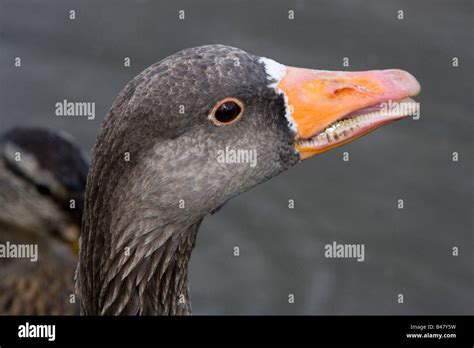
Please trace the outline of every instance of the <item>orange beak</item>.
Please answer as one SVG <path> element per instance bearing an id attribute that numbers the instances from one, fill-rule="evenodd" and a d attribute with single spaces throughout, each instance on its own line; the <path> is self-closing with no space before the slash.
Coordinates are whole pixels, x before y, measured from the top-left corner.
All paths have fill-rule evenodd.
<path id="1" fill-rule="evenodd" d="M 336 72 L 287 67 L 285 73 L 277 85 L 278 89 L 285 94 L 287 101 L 287 117 L 291 118 L 297 133 L 294 146 L 303 159 L 339 146 L 355 139 L 383 125 L 410 115 L 414 109 L 412 104 L 404 108 L 398 107 L 403 103 L 415 103 L 410 99 L 405 99 L 419 93 L 420 86 L 416 79 L 409 73 L 401 70 L 389 70 L 358 72 Z M 394 105 L 398 106 L 396 111 L 392 110 Z"/>

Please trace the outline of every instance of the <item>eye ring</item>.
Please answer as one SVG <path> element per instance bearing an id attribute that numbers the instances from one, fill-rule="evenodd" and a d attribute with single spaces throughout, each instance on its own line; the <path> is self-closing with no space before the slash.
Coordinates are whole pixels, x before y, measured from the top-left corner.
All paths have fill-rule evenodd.
<path id="1" fill-rule="evenodd" d="M 235 123 L 240 120 L 243 114 L 244 110 L 244 104 L 238 98 L 228 97 L 221 100 L 215 104 L 209 116 L 209 117 L 215 125 L 220 126 L 230 125 Z"/>

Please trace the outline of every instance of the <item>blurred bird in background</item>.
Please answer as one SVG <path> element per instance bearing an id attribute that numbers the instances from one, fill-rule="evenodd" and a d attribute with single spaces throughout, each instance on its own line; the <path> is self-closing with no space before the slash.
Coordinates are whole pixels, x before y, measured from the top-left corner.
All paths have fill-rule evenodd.
<path id="1" fill-rule="evenodd" d="M 87 157 L 68 134 L 40 128 L 14 128 L 3 135 L 0 139 L 0 242 L 5 251 L 10 245 L 37 245 L 38 255 L 36 262 L 29 258 L 0 257 L 0 315 L 44 315 L 79 314 L 79 307 L 74 295 L 74 275 L 77 258 L 78 244 L 87 174 L 89 165 Z"/>

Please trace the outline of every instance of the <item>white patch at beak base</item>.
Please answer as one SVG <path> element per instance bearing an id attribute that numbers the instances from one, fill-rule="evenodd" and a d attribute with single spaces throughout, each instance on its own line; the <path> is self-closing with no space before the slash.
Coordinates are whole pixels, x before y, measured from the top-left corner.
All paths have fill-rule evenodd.
<path id="1" fill-rule="evenodd" d="M 273 88 L 277 93 L 283 95 L 285 106 L 285 117 L 288 122 L 288 127 L 295 133 L 297 133 L 297 126 L 293 118 L 288 102 L 288 98 L 286 94 L 282 90 L 278 88 L 279 82 L 283 79 L 285 75 L 287 70 L 285 66 L 269 58 L 261 57 L 258 61 L 263 64 L 267 75 L 268 85 L 269 88 Z"/>

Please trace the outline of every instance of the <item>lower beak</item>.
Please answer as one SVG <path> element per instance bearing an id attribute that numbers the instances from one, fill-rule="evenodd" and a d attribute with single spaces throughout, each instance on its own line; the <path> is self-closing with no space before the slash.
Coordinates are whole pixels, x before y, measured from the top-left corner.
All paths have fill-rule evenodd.
<path id="1" fill-rule="evenodd" d="M 389 70 L 358 72 L 336 72 L 287 67 L 285 74 L 276 87 L 286 95 L 288 109 L 287 114 L 296 132 L 294 147 L 300 154 L 301 160 L 334 148 L 353 140 L 383 125 L 411 115 L 420 108 L 410 97 L 419 93 L 420 86 L 417 80 L 409 73 L 401 70 Z"/>

